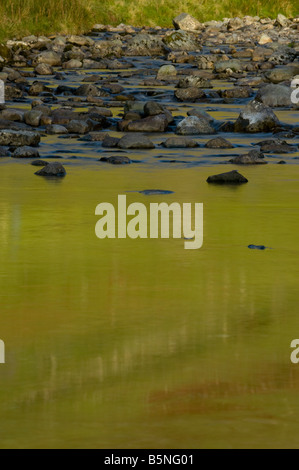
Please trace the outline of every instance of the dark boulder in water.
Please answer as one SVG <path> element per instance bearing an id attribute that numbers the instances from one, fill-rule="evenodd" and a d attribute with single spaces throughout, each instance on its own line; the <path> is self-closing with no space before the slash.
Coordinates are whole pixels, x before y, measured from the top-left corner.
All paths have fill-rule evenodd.
<path id="1" fill-rule="evenodd" d="M 109 157 L 102 157 L 99 161 L 105 162 L 116 165 L 127 164 L 133 163 L 132 162 L 128 157 L 124 156 L 111 156 Z"/>
<path id="2" fill-rule="evenodd" d="M 215 175 L 208 177 L 207 181 L 208 183 L 223 184 L 239 184 L 246 183 L 248 182 L 247 178 L 246 178 L 237 171 L 233 169 L 233 171 L 223 173 Z"/>
<path id="3" fill-rule="evenodd" d="M 250 244 L 252 245 L 248 245 L 249 250 L 250 249 L 265 250 L 266 248 L 266 246 L 262 245 L 256 245 Z"/>
<path id="4" fill-rule="evenodd" d="M 50 163 L 40 170 L 35 173 L 35 175 L 49 177 L 63 177 L 66 175 L 66 171 L 62 164 L 58 162 L 52 162 L 54 163 Z"/>

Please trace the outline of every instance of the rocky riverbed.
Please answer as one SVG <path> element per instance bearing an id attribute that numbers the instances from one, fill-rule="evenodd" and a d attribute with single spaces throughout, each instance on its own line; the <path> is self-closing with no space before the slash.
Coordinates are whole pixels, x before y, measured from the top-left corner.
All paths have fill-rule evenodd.
<path id="1" fill-rule="evenodd" d="M 299 163 L 298 85 L 299 81 L 299 18 L 288 19 L 280 14 L 275 20 L 252 17 L 236 18 L 200 23 L 189 15 L 183 14 L 173 20 L 174 29 L 150 28 L 137 28 L 126 25 L 113 26 L 95 25 L 91 32 L 83 36 L 26 37 L 21 40 L 11 40 L 0 46 L 0 76 L 5 88 L 5 103 L 0 106 L 0 164 L 15 164 L 23 161 L 42 166 L 51 165 L 48 169 L 36 173 L 47 176 L 65 176 L 64 165 L 89 164 L 91 159 L 103 168 L 109 164 L 133 164 L 190 166 L 229 163 L 237 167 L 255 164 Z M 59 158 L 60 166 L 52 163 Z"/>

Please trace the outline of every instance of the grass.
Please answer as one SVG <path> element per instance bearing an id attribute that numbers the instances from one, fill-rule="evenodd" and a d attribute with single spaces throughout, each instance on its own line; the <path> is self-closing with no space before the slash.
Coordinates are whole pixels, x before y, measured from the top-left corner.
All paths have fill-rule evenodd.
<path id="1" fill-rule="evenodd" d="M 258 15 L 264 17 L 276 17 L 278 13 L 282 13 L 289 17 L 299 14 L 296 10 L 297 0 L 255 0 L 251 2 L 247 0 L 196 0 L 181 0 L 181 2 L 175 2 L 169 0 L 113 0 L 0 0 L 0 40 L 15 37 L 20 37 L 31 34 L 80 33 L 87 31 L 96 23 L 113 24 L 125 23 L 140 26 L 158 26 L 172 27 L 172 18 L 182 12 L 188 12 L 201 21 L 205 21 L 227 17 L 250 15 Z"/>

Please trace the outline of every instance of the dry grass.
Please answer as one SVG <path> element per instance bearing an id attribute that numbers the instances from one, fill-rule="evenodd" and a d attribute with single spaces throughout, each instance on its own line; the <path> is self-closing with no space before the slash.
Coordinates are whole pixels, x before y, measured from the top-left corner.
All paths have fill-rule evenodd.
<path id="1" fill-rule="evenodd" d="M 30 34 L 79 33 L 89 30 L 94 23 L 114 24 L 125 23 L 138 26 L 147 25 L 152 26 L 156 25 L 172 27 L 172 17 L 184 11 L 193 15 L 201 21 L 237 16 L 254 15 L 275 17 L 279 12 L 289 16 L 297 16 L 296 8 L 297 0 L 255 0 L 251 2 L 247 0 L 201 0 L 183 0 L 179 3 L 172 0 L 125 0 L 0 0 L 0 39 L 11 37 L 20 37 Z"/>

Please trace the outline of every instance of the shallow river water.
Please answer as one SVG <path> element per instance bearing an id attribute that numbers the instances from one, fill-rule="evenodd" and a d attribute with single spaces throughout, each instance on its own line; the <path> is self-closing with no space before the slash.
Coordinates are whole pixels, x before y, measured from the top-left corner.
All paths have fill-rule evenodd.
<path id="1" fill-rule="evenodd" d="M 240 147 L 230 150 L 192 149 L 159 149 L 130 152 L 129 157 L 142 162 L 118 166 L 96 162 L 104 154 L 113 155 L 114 151 L 101 149 L 101 144 L 49 137 L 43 138 L 40 148 L 41 159 L 53 153 L 61 156 L 68 176 L 55 181 L 36 177 L 29 162 L 1 159 L 0 210 L 0 336 L 6 347 L 6 364 L 0 366 L 0 448 L 184 448 L 299 447 L 299 366 L 290 362 L 290 342 L 299 336 L 299 246 L 299 167 L 294 159 L 299 153 L 266 157 L 270 164 L 240 168 L 223 162 L 225 156 L 246 152 L 250 144 L 268 136 L 225 134 L 226 138 Z M 95 207 L 101 202 L 116 203 L 118 194 L 126 194 L 128 202 L 142 202 L 148 207 L 150 202 L 202 202 L 204 206 L 204 244 L 200 250 L 184 250 L 184 239 L 100 240 L 95 237 Z M 207 176 L 237 168 L 250 182 L 239 187 L 207 185 Z M 197 104 L 217 119 L 235 119 L 239 113 L 238 105 Z M 276 113 L 283 122 L 295 123 L 296 115 L 284 109 Z M 136 192 L 151 188 L 174 191 L 166 195 L 146 195 Z M 172 155 L 178 156 L 188 163 L 168 163 Z M 248 249 L 249 244 L 266 245 L 264 251 Z M 150 135 L 156 144 L 164 140 L 160 135 Z M 197 140 L 204 144 L 211 136 L 199 136 Z M 286 160 L 289 164 L 277 165 L 278 158 Z M 184 105 L 182 115 L 189 108 Z M 75 160 L 69 156 L 83 157 Z"/>

